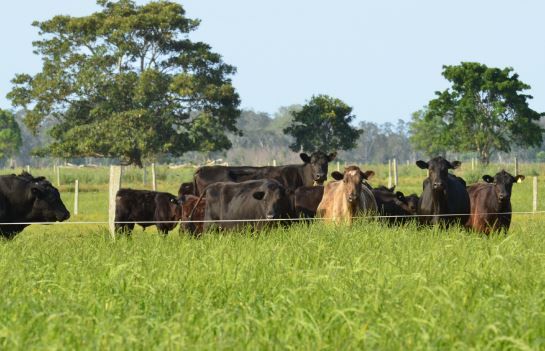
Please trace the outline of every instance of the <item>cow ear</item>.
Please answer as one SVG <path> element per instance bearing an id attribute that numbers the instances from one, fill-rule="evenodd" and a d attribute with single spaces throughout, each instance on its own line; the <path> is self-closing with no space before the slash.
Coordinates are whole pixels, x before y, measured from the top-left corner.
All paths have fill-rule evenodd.
<path id="1" fill-rule="evenodd" d="M 424 161 L 420 160 L 416 162 L 416 164 L 419 168 L 424 169 L 428 169 L 429 167 L 428 163 Z"/>
<path id="2" fill-rule="evenodd" d="M 262 200 L 264 198 L 265 192 L 261 191 L 257 191 L 252 194 L 254 198 L 258 200 Z"/>
<path id="3" fill-rule="evenodd" d="M 338 180 L 338 181 L 343 179 L 344 177 L 345 176 L 341 173 L 337 171 L 335 171 L 331 173 L 331 177 L 336 180 Z"/>
<path id="4" fill-rule="evenodd" d="M 311 159 L 310 156 L 305 153 L 300 153 L 300 157 L 304 163 L 310 163 Z"/>
<path id="5" fill-rule="evenodd" d="M 395 193 L 397 198 L 398 199 L 403 202 L 407 201 L 406 200 L 405 196 L 404 195 L 401 191 L 398 191 Z"/>
<path id="6" fill-rule="evenodd" d="M 488 183 L 492 183 L 494 182 L 494 178 L 489 175 L 485 175 L 481 178 L 486 182 Z"/>
<path id="7" fill-rule="evenodd" d="M 337 152 L 332 152 L 334 153 L 330 153 L 327 157 L 329 162 L 333 161 L 336 157 L 337 156 Z"/>
<path id="8" fill-rule="evenodd" d="M 395 190 L 396 185 L 395 187 L 395 185 L 393 186 L 392 187 L 388 189 L 388 191 L 393 193 Z"/>
<path id="9" fill-rule="evenodd" d="M 454 162 L 450 162 L 451 169 L 456 169 L 460 167 L 461 166 L 461 162 L 459 161 L 452 161 Z"/>
<path id="10" fill-rule="evenodd" d="M 362 172 L 362 177 L 368 180 L 368 179 L 372 178 L 375 174 L 375 172 L 371 170 L 364 172 Z"/>
<path id="11" fill-rule="evenodd" d="M 525 176 L 523 175 L 518 175 L 515 177 L 515 181 L 518 183 L 522 182 L 525 178 Z"/>

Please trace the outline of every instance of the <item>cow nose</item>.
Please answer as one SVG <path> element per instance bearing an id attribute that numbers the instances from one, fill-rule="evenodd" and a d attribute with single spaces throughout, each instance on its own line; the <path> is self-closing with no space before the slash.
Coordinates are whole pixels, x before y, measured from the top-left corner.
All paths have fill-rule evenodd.
<path id="1" fill-rule="evenodd" d="M 499 196 L 498 195 L 500 201 L 502 201 L 507 200 L 508 196 L 506 194 L 500 193 Z"/>
<path id="2" fill-rule="evenodd" d="M 272 218 L 273 220 L 275 216 L 274 213 L 269 213 L 266 215 L 266 219 L 271 220 Z"/>
<path id="3" fill-rule="evenodd" d="M 441 182 L 434 182 L 433 185 L 433 189 L 442 189 L 443 187 L 443 183 Z"/>

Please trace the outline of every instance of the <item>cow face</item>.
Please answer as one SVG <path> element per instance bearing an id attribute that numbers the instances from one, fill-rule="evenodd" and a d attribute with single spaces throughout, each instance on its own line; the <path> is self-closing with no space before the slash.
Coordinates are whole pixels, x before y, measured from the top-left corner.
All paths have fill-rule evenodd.
<path id="1" fill-rule="evenodd" d="M 328 163 L 335 159 L 336 155 L 336 152 L 331 153 L 328 155 L 320 151 L 318 151 L 311 154 L 310 156 L 305 153 L 301 153 L 300 156 L 302 160 L 305 164 L 309 164 L 311 169 L 313 179 L 317 184 L 322 185 L 327 178 L 328 168 Z"/>
<path id="2" fill-rule="evenodd" d="M 419 198 L 416 194 L 410 194 L 412 195 L 405 196 L 404 199 L 408 209 L 411 214 L 416 214 L 418 208 L 418 204 Z"/>
<path id="3" fill-rule="evenodd" d="M 31 184 L 29 196 L 33 204 L 30 216 L 34 221 L 43 221 L 47 222 L 52 221 L 64 221 L 70 218 L 70 213 L 66 208 L 60 197 L 58 190 L 45 180 L 40 180 Z"/>
<path id="4" fill-rule="evenodd" d="M 254 199 L 259 200 L 259 205 L 261 208 L 261 214 L 262 212 L 267 220 L 283 218 L 289 213 L 290 206 L 289 197 L 284 187 L 280 184 L 276 182 L 268 182 L 255 191 L 252 195 Z"/>
<path id="5" fill-rule="evenodd" d="M 500 171 L 493 177 L 485 174 L 482 178 L 485 182 L 494 184 L 494 188 L 497 199 L 499 204 L 509 203 L 512 191 L 512 187 L 515 182 L 521 181 L 525 179 L 525 175 L 518 175 L 514 177 L 510 174 L 504 170 Z"/>
<path id="6" fill-rule="evenodd" d="M 415 163 L 419 168 L 423 169 L 427 169 L 429 172 L 429 176 L 430 184 L 434 192 L 442 192 L 446 190 L 448 174 L 448 169 L 454 169 L 458 168 L 462 163 L 458 161 L 450 162 L 445 159 L 441 157 L 437 157 L 427 162 L 420 160 Z"/>
<path id="7" fill-rule="evenodd" d="M 344 175 L 336 171 L 331 174 L 333 178 L 339 181 L 342 180 L 343 184 L 344 193 L 347 201 L 352 204 L 357 202 L 361 194 L 363 183 L 368 179 L 374 175 L 374 171 L 369 171 L 363 172 L 356 166 L 350 166 L 345 168 Z"/>

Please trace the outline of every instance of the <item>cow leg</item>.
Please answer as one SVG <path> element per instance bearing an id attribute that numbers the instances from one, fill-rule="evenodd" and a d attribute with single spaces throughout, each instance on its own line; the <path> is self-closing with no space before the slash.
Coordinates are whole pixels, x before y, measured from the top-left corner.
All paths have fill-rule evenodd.
<path id="1" fill-rule="evenodd" d="M 115 230 L 116 234 L 125 234 L 128 236 L 130 236 L 135 225 L 134 223 L 116 223 L 115 226 Z"/>

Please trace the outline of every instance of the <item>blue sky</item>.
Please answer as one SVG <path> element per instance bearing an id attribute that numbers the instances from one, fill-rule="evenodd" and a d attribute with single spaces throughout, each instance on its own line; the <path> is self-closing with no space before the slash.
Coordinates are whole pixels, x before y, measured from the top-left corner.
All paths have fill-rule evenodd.
<path id="1" fill-rule="evenodd" d="M 545 1 L 533 0 L 514 1 L 498 0 L 421 1 L 305 0 L 258 1 L 254 0 L 181 0 L 189 17 L 202 19 L 201 27 L 190 38 L 207 42 L 229 62 L 239 69 L 233 80 L 242 100 L 242 107 L 272 113 L 282 106 L 305 102 L 314 94 L 327 94 L 340 98 L 353 107 L 358 120 L 381 122 L 409 119 L 411 113 L 425 105 L 434 95 L 434 91 L 446 88 L 448 83 L 441 76 L 442 64 L 456 64 L 462 61 L 476 61 L 497 67 L 512 66 L 523 81 L 531 85 L 532 107 L 540 112 L 545 111 Z M 20 0 L 3 3 L 0 18 L 3 53 L 0 68 L 0 108 L 10 108 L 10 103 L 4 96 L 10 89 L 14 73 L 36 73 L 40 68 L 40 58 L 32 54 L 31 42 L 38 38 L 37 31 L 30 25 L 33 20 L 44 20 L 56 14 L 84 15 L 98 9 L 94 0 Z"/>

